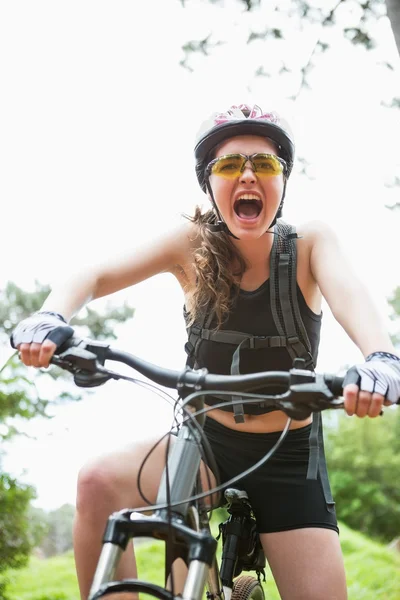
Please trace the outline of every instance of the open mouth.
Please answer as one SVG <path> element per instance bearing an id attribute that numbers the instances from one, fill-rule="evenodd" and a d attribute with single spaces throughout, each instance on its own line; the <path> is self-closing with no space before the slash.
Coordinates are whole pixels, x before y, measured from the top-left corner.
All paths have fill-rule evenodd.
<path id="1" fill-rule="evenodd" d="M 241 196 L 235 201 L 234 206 L 234 210 L 236 214 L 239 218 L 249 220 L 257 218 L 261 212 L 263 207 L 262 202 L 258 196 L 251 194 L 246 194 Z"/>

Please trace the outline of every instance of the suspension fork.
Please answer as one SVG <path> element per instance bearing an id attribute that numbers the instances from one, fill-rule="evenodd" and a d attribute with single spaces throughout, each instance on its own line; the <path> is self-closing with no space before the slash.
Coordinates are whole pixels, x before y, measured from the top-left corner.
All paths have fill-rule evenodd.
<path id="1" fill-rule="evenodd" d="M 183 600 L 201 600 L 209 568 L 213 564 L 217 543 L 215 539 L 205 530 L 195 531 L 182 522 L 181 518 L 175 516 L 167 522 L 161 515 L 147 516 L 128 510 L 124 510 L 113 514 L 109 519 L 103 540 L 103 547 L 90 592 L 89 599 L 96 595 L 99 589 L 113 580 L 120 555 L 125 550 L 130 539 L 136 537 L 150 537 L 168 542 L 171 532 L 174 540 L 179 546 L 187 549 L 188 573 L 182 595 Z M 138 585 L 142 585 L 146 583 L 136 580 Z"/>

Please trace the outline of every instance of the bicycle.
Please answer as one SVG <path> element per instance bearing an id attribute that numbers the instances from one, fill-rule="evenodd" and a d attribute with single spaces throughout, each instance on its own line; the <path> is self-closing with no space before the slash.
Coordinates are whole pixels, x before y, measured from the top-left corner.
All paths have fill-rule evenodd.
<path id="1" fill-rule="evenodd" d="M 204 399 L 208 393 L 227 394 L 242 403 L 263 401 L 288 414 L 288 422 L 277 442 L 262 460 L 250 469 L 255 469 L 278 449 L 288 432 L 291 419 L 304 420 L 313 412 L 344 407 L 341 399 L 343 378 L 327 374 L 318 374 L 304 369 L 302 359 L 296 359 L 290 372 L 264 372 L 241 375 L 211 375 L 205 369 L 197 370 L 186 368 L 181 372 L 161 368 L 126 352 L 113 349 L 105 343 L 72 338 L 53 357 L 51 362 L 73 374 L 75 384 L 81 387 L 96 387 L 111 379 L 122 379 L 136 382 L 130 377 L 107 369 L 104 365 L 106 360 L 120 362 L 134 369 L 158 385 L 178 390 L 179 399 L 178 406 L 181 418 L 176 439 L 168 456 L 155 505 L 117 511 L 109 517 L 103 538 L 103 544 L 88 600 L 95 600 L 117 592 L 143 592 L 164 600 L 174 600 L 172 565 L 177 558 L 183 558 L 188 568 L 181 599 L 186 600 L 202 600 L 205 588 L 208 600 L 264 600 L 264 593 L 260 577 L 265 576 L 265 558 L 257 531 L 255 519 L 246 492 L 231 487 L 244 473 L 221 485 L 217 482 L 216 488 L 199 492 L 199 470 L 204 446 L 206 459 L 215 475 L 218 471 L 201 433 L 207 410 Z M 164 541 L 166 550 L 164 587 L 138 579 L 113 580 L 119 559 L 131 539 L 137 537 L 146 537 Z M 229 518 L 219 526 L 222 539 L 221 568 L 218 567 L 216 556 L 217 540 L 211 533 L 208 512 L 204 499 L 224 489 Z M 253 391 L 270 385 L 284 389 L 283 394 L 265 395 Z M 255 571 L 257 576 L 238 576 L 244 571 Z M 167 588 L 170 579 L 172 590 Z"/>

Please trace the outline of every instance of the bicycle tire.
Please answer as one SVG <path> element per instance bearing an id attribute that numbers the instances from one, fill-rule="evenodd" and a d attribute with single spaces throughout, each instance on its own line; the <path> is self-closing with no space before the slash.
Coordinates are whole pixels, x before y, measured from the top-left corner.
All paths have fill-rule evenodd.
<path id="1" fill-rule="evenodd" d="M 255 577 L 249 576 L 240 576 L 234 581 L 234 585 L 232 593 L 231 600 L 265 600 L 264 590 L 260 582 Z"/>
<path id="2" fill-rule="evenodd" d="M 160 600 L 174 600 L 174 598 L 170 592 L 159 586 L 140 580 L 127 579 L 122 581 L 115 581 L 105 584 L 92 596 L 92 600 L 98 600 L 101 598 L 106 598 L 117 593 L 124 592 L 131 592 L 136 594 L 140 593 L 144 593 L 152 597 L 157 598 Z"/>

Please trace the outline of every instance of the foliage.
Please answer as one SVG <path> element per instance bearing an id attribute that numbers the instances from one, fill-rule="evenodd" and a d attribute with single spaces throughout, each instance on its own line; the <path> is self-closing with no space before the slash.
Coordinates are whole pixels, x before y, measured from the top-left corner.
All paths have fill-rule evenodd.
<path id="1" fill-rule="evenodd" d="M 374 600 L 379 597 L 389 600 L 394 600 L 400 597 L 400 580 L 398 576 L 400 565 L 400 558 L 398 554 L 384 546 L 374 542 L 357 532 L 352 531 L 343 524 L 339 522 L 341 544 L 345 563 L 349 600 Z"/>
<path id="2" fill-rule="evenodd" d="M 60 507 L 43 515 L 43 520 L 46 525 L 46 529 L 40 544 L 40 550 L 43 551 L 45 557 L 49 557 L 65 553 L 73 548 L 72 529 L 73 522 L 75 511 L 75 507 L 69 504 L 65 504 Z"/>
<path id="3" fill-rule="evenodd" d="M 9 568 L 19 569 L 23 567 L 27 564 L 30 553 L 34 545 L 35 539 L 27 517 L 30 501 L 36 496 L 33 488 L 29 486 L 21 484 L 10 476 L 4 473 L 0 475 L 0 529 L 1 533 L 0 538 L 0 598 L 6 598 L 7 579 L 1 576 L 4 571 Z"/>
<path id="4" fill-rule="evenodd" d="M 391 317 L 394 320 L 398 320 L 400 317 L 400 287 L 397 287 L 394 291 L 392 296 L 389 299 L 389 303 L 393 310 L 393 313 Z M 400 331 L 397 335 L 393 336 L 393 341 L 395 345 L 400 345 Z"/>
<path id="5" fill-rule="evenodd" d="M 32 540 L 33 540 L 32 547 L 36 549 L 39 548 L 43 541 L 49 530 L 48 519 L 48 513 L 41 508 L 31 505 L 30 505 L 27 513 L 27 517 L 29 521 L 29 530 Z"/>
<path id="6" fill-rule="evenodd" d="M 27 516 L 27 509 L 32 498 L 34 498 L 34 491 L 32 487 L 18 483 L 15 479 L 6 474 L 0 474 L 0 529 L 1 533 L 0 540 L 0 572 L 4 571 L 7 567 L 17 568 L 25 565 L 34 540 L 30 534 L 29 523 Z"/>
<path id="7" fill-rule="evenodd" d="M 388 600 L 397 600 L 400 596 L 400 581 L 398 575 L 400 564 L 400 557 L 394 552 L 360 534 L 352 531 L 344 525 L 340 523 L 340 535 L 346 567 L 349 600 L 374 600 L 379 597 Z M 21 600 L 78 600 L 79 596 L 72 552 L 46 560 L 31 559 L 29 567 L 17 572 L 8 572 L 11 581 L 9 590 L 11 598 Z M 162 574 L 164 551 L 162 543 L 154 542 L 136 545 L 136 553 L 140 578 L 163 585 Z M 266 596 L 269 600 L 279 600 L 279 595 L 270 573 L 268 572 L 265 586 Z"/>
<path id="8" fill-rule="evenodd" d="M 326 451 L 332 489 L 335 499 L 338 518 L 351 527 L 383 541 L 390 541 L 400 535 L 400 490 L 398 483 L 400 476 L 400 411 L 387 408 L 383 417 L 375 419 L 361 419 L 344 416 L 340 418 L 338 427 L 331 427 L 326 430 Z"/>
<path id="9" fill-rule="evenodd" d="M 28 510 L 29 528 L 31 536 L 35 541 L 34 546 L 37 553 L 46 558 L 58 555 L 63 554 L 73 548 L 73 541 L 72 537 L 73 521 L 75 513 L 75 507 L 70 504 L 65 504 L 54 510 L 48 511 L 32 506 Z"/>
<path id="10" fill-rule="evenodd" d="M 8 339 L 16 324 L 34 312 L 39 310 L 50 291 L 49 286 L 35 282 L 35 289 L 31 292 L 27 292 L 12 282 L 8 282 L 4 289 L 0 291 L 0 339 Z M 126 304 L 121 307 L 113 308 L 110 302 L 107 304 L 104 314 L 100 314 L 92 309 L 86 308 L 82 315 L 78 315 L 72 319 L 70 324 L 73 326 L 86 327 L 88 335 L 96 339 L 116 339 L 114 329 L 117 324 L 122 323 L 134 315 L 134 310 Z"/>
<path id="11" fill-rule="evenodd" d="M 380 21 L 388 18 L 400 53 L 400 4 L 397 0 L 332 0 L 325 2 L 318 0 L 288 0 L 272 3 L 267 0 L 237 0 L 238 7 L 243 6 L 243 20 L 238 21 L 241 31 L 247 26 L 247 46 L 263 43 L 264 47 L 258 45 L 258 52 L 250 55 L 252 59 L 248 64 L 248 69 L 253 68 L 253 80 L 260 77 L 273 78 L 286 89 L 287 99 L 295 102 L 303 91 L 311 88 L 311 76 L 315 68 L 322 65 L 323 58 L 338 40 L 348 40 L 348 44 L 357 47 L 359 51 L 370 51 L 378 45 L 374 33 L 381 30 Z M 226 34 L 219 29 L 219 19 L 210 20 L 210 24 L 197 39 L 186 42 L 182 47 L 183 58 L 180 63 L 183 68 L 193 73 L 195 61 L 202 57 L 207 60 L 215 56 L 220 46 L 227 44 Z M 299 52 L 293 38 L 299 31 L 306 41 L 304 59 Z M 390 100 L 382 99 L 381 104 L 389 110 L 398 110 L 400 106 L 400 97 L 395 97 Z M 379 58 L 374 60 L 379 69 L 396 70 L 391 62 Z M 399 186 L 400 180 L 398 176 L 394 177 L 387 187 Z M 208 3 L 224 6 L 222 0 L 208 0 Z M 298 157 L 296 162 L 305 161 L 303 157 Z M 185 7 L 190 4 L 190 0 L 182 3 Z M 303 172 L 308 175 L 303 163 Z M 397 202 L 392 208 L 398 208 Z M 374 61 L 373 54 L 370 61 Z M 249 72 L 250 82 L 252 77 Z"/>
<path id="12" fill-rule="evenodd" d="M 342 35 L 355 45 L 361 46 L 368 50 L 374 48 L 376 43 L 371 31 L 379 19 L 389 16 L 395 37 L 398 35 L 396 23 L 396 9 L 389 10 L 390 1 L 385 3 L 384 0 L 371 0 L 355 2 L 348 0 L 339 0 L 335 2 L 325 3 L 300 0 L 292 0 L 277 4 L 273 11 L 273 15 L 269 12 L 267 18 L 263 11 L 269 9 L 268 2 L 260 0 L 237 0 L 240 4 L 244 5 L 244 11 L 260 14 L 259 24 L 263 24 L 256 30 L 250 29 L 247 40 L 248 44 L 258 40 L 264 41 L 270 39 L 289 40 L 294 23 L 300 31 L 311 26 L 321 32 L 319 37 L 316 41 L 306 64 L 301 68 L 302 74 L 301 87 L 308 87 L 307 76 L 315 65 L 315 61 L 320 53 L 326 52 L 331 46 L 330 29 L 335 26 L 340 27 L 341 17 L 346 9 L 349 17 L 345 20 L 348 26 L 342 28 Z M 211 31 L 204 39 L 188 41 L 182 48 L 184 55 L 181 65 L 191 71 L 190 58 L 193 53 L 201 51 L 204 55 L 209 55 L 214 48 L 224 42 L 224 40 L 213 41 L 213 35 Z M 264 65 L 259 65 L 256 69 L 256 73 L 261 71 L 265 75 Z M 291 71 L 291 67 L 286 64 L 282 64 L 286 72 Z M 222 3 L 214 0 L 208 0 L 214 4 Z M 393 69 L 392 65 L 387 63 L 387 68 Z"/>
<path id="13" fill-rule="evenodd" d="M 45 378 L 56 381 L 65 377 L 65 372 L 53 367 L 50 371 L 39 371 L 29 370 L 19 360 L 17 356 L 13 356 L 0 371 L 0 440 L 9 439 L 18 432 L 17 423 L 19 419 L 31 419 L 37 416 L 47 416 L 47 408 L 51 404 L 73 400 L 79 400 L 80 396 L 65 390 L 65 384 L 62 391 L 57 388 L 51 400 L 43 398 L 40 392 L 39 382 Z M 24 318 L 39 310 L 50 291 L 49 287 L 36 282 L 34 291 L 26 292 L 12 282 L 8 282 L 4 289 L 0 293 L 0 342 L 9 345 L 9 336 L 17 324 Z M 133 316 L 134 310 L 126 305 L 119 308 L 114 308 L 108 305 L 104 314 L 100 314 L 92 309 L 86 309 L 85 313 L 71 320 L 71 325 L 75 327 L 84 328 L 85 334 L 95 339 L 115 339 L 115 326 Z"/>

